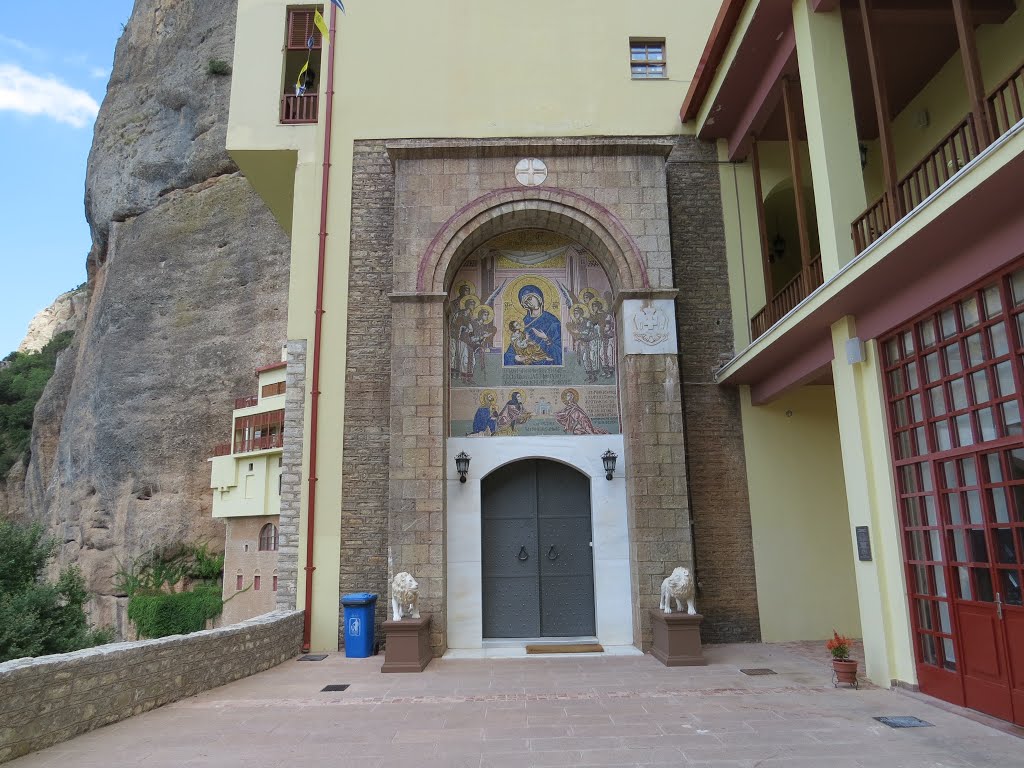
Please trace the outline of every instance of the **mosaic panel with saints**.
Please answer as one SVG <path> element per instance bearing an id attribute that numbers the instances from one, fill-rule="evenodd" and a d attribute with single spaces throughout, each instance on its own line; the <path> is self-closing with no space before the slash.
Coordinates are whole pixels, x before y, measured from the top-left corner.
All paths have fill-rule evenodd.
<path id="1" fill-rule="evenodd" d="M 450 384 L 450 436 L 592 435 L 620 433 L 620 425 L 616 378 L 617 358 L 615 322 L 610 281 L 597 260 L 580 244 L 550 231 L 531 229 L 507 233 L 490 240 L 471 254 L 455 277 L 449 298 L 448 349 Z"/>

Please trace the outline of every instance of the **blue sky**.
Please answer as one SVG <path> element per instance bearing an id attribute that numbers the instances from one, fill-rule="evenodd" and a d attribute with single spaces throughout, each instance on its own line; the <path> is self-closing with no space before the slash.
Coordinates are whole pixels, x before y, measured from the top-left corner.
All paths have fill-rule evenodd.
<path id="1" fill-rule="evenodd" d="M 61 294 L 86 280 L 85 262 L 91 241 L 84 214 L 85 171 L 96 111 L 103 98 L 112 65 L 115 44 L 132 12 L 133 0 L 102 0 L 92 3 L 67 3 L 37 7 L 38 26 L 28 29 L 25 3 L 0 2 L 0 177 L 4 182 L 0 187 L 0 312 L 0 358 L 18 346 L 33 315 Z"/>

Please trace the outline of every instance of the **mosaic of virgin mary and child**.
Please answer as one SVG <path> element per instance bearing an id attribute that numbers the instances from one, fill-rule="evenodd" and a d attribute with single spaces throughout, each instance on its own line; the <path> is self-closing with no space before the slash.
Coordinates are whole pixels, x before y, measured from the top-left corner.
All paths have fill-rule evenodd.
<path id="1" fill-rule="evenodd" d="M 546 309 L 543 291 L 536 285 L 526 284 L 518 291 L 518 302 L 527 314 L 521 319 L 512 319 L 508 324 L 510 342 L 505 352 L 503 361 L 505 366 L 530 365 L 562 365 L 561 320 Z"/>

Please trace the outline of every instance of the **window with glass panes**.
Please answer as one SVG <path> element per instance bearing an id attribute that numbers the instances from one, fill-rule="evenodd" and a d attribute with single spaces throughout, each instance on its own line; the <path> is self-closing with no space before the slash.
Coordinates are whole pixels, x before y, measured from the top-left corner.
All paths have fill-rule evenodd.
<path id="1" fill-rule="evenodd" d="M 663 79 L 667 77 L 664 39 L 640 39 L 632 38 L 630 42 L 630 53 L 631 75 L 633 79 Z"/>
<path id="2" fill-rule="evenodd" d="M 997 275 L 882 340 L 885 365 L 884 375 L 916 649 L 919 663 L 953 671 L 958 668 L 956 601 L 991 603 L 999 598 L 1003 603 L 1021 606 L 1021 585 L 1024 574 L 1024 439 L 1021 428 L 1021 383 L 1024 379 L 1024 268 Z"/>

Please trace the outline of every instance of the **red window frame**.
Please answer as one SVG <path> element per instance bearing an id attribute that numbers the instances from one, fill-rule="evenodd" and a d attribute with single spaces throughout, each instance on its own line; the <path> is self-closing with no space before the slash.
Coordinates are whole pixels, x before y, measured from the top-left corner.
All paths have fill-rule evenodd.
<path id="1" fill-rule="evenodd" d="M 920 316 L 881 339 L 884 383 L 916 657 L 922 677 L 956 671 L 961 650 L 954 600 L 990 600 L 1010 572 L 1024 579 L 1024 436 L 1021 425 L 1024 366 L 1024 269 L 1019 261 Z M 1016 545 L 1016 562 L 1009 562 L 1008 555 Z M 989 583 L 994 569 L 997 585 Z"/>

